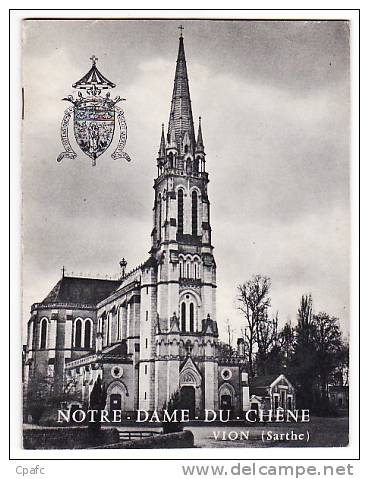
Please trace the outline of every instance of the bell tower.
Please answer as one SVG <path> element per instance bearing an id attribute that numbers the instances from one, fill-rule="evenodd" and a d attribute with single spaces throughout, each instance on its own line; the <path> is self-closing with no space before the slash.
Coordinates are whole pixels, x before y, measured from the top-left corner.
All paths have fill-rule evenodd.
<path id="1" fill-rule="evenodd" d="M 156 391 L 157 406 L 161 405 L 178 386 L 180 365 L 183 357 L 191 356 L 195 363 L 197 358 L 208 356 L 204 369 L 210 367 L 211 357 L 215 356 L 215 345 L 217 336 L 216 313 L 216 267 L 211 240 L 210 209 L 207 187 L 209 180 L 205 165 L 205 150 L 202 132 L 201 118 L 199 119 L 197 137 L 195 133 L 183 37 L 181 32 L 176 67 L 168 126 L 166 134 L 163 123 L 157 161 L 157 177 L 154 182 L 155 197 L 153 210 L 152 253 L 158 265 L 157 286 L 157 343 L 161 345 L 157 350 L 159 364 L 162 356 L 167 358 L 166 372 L 158 372 L 163 366 L 158 365 L 157 374 L 168 377 L 166 394 L 160 399 L 163 389 Z M 206 392 L 204 407 L 214 407 L 213 399 L 206 401 Z M 208 382 L 215 381 L 212 374 L 207 374 Z"/>

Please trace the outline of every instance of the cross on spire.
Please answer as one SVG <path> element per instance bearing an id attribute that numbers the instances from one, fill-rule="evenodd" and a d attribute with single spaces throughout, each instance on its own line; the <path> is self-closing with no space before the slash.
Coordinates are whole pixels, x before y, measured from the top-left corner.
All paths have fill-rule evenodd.
<path id="1" fill-rule="evenodd" d="M 93 54 L 91 58 L 90 56 L 90 59 L 93 63 L 94 66 L 98 60 L 98 58 L 94 55 Z"/>
<path id="2" fill-rule="evenodd" d="M 182 39 L 183 35 L 183 31 L 184 29 L 183 25 L 179 25 L 178 28 L 180 31 L 180 36 Z"/>

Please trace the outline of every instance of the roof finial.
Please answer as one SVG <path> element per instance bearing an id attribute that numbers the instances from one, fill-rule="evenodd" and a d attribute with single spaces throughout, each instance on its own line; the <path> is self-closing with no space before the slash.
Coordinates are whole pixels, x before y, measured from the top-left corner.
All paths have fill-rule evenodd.
<path id="1" fill-rule="evenodd" d="M 180 31 L 180 38 L 184 37 L 183 36 L 183 32 L 184 28 L 183 25 L 179 25 L 178 28 Z"/>
<path id="2" fill-rule="evenodd" d="M 120 264 L 119 262 L 121 269 L 121 275 L 120 279 L 123 279 L 125 275 L 126 271 L 127 263 L 126 259 L 124 257 L 120 260 Z"/>
<path id="3" fill-rule="evenodd" d="M 164 127 L 164 123 L 162 123 L 162 129 L 160 145 L 158 154 L 160 159 L 165 157 L 165 140 Z"/>
<path id="4" fill-rule="evenodd" d="M 90 59 L 93 63 L 93 65 L 96 65 L 96 63 L 98 60 L 98 58 L 94 55 L 93 54 L 91 58 L 90 56 Z"/>
<path id="5" fill-rule="evenodd" d="M 65 274 L 65 268 L 63 264 L 62 269 L 62 278 L 64 278 Z"/>
<path id="6" fill-rule="evenodd" d="M 202 135 L 201 120 L 201 116 L 199 116 L 199 123 L 197 139 L 196 146 L 196 151 L 199 152 L 204 152 L 204 145 Z"/>

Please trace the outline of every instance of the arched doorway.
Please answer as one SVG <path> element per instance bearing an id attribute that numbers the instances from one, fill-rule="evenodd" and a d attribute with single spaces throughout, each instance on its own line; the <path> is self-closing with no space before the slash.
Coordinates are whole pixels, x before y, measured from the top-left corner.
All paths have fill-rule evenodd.
<path id="1" fill-rule="evenodd" d="M 227 410 L 231 411 L 231 416 L 233 415 L 235 408 L 235 392 L 232 386 L 231 385 L 226 383 L 221 386 L 219 390 L 219 409 L 222 410 Z"/>
<path id="2" fill-rule="evenodd" d="M 180 373 L 179 380 L 181 400 L 181 409 L 189 409 L 190 418 L 193 418 L 201 413 L 202 395 L 202 387 L 201 389 L 202 378 L 191 357 L 188 357 Z"/>
<path id="3" fill-rule="evenodd" d="M 192 386 L 182 386 L 180 391 L 181 393 L 181 409 L 184 409 L 189 411 L 189 415 L 192 420 L 195 416 L 195 388 Z"/>
<path id="4" fill-rule="evenodd" d="M 107 389 L 107 407 L 110 413 L 116 410 L 122 411 L 127 410 L 127 406 L 126 401 L 128 397 L 128 391 L 126 385 L 121 381 L 116 380 L 111 383 L 110 384 Z"/>

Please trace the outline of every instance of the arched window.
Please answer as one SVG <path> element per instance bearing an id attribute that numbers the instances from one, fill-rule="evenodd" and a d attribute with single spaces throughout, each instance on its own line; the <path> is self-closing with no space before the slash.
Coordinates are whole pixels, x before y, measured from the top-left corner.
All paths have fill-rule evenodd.
<path id="1" fill-rule="evenodd" d="M 181 328 L 182 332 L 185 332 L 186 330 L 186 304 L 183 302 L 181 306 Z"/>
<path id="2" fill-rule="evenodd" d="M 79 317 L 75 322 L 75 327 L 74 346 L 77 347 L 81 347 L 82 337 L 82 321 Z"/>
<path id="3" fill-rule="evenodd" d="M 194 262 L 194 279 L 197 279 L 198 273 L 197 268 L 198 270 L 197 265 L 197 264 L 198 263 Z"/>
<path id="4" fill-rule="evenodd" d="M 193 190 L 192 195 L 192 235 L 197 236 L 198 232 L 198 205 L 197 192 Z"/>
<path id="5" fill-rule="evenodd" d="M 178 226 L 177 230 L 178 234 L 183 234 L 183 191 L 184 190 L 180 189 L 178 191 L 178 201 L 177 206 L 178 212 L 177 210 L 178 222 Z"/>
<path id="6" fill-rule="evenodd" d="M 190 313 L 189 317 L 190 327 L 190 332 L 194 332 L 194 305 L 191 301 L 190 306 Z"/>
<path id="7" fill-rule="evenodd" d="M 186 268 L 186 274 L 187 272 L 186 277 L 189 278 L 190 278 L 190 263 L 191 262 L 187 261 Z"/>
<path id="8" fill-rule="evenodd" d="M 112 314 L 110 311 L 107 316 L 107 344 L 110 344 L 111 340 L 111 318 Z"/>
<path id="9" fill-rule="evenodd" d="M 189 157 L 186 161 L 186 174 L 191 175 L 192 175 L 192 162 L 190 158 Z"/>
<path id="10" fill-rule="evenodd" d="M 121 315 L 122 313 L 121 308 L 120 306 L 117 310 L 117 321 L 116 336 L 116 340 L 120 340 L 121 336 Z"/>
<path id="11" fill-rule="evenodd" d="M 33 345 L 34 329 L 34 322 L 33 320 L 29 322 L 28 342 L 28 348 L 29 350 L 33 349 Z"/>
<path id="12" fill-rule="evenodd" d="M 199 157 L 196 157 L 194 161 L 194 173 L 197 174 L 199 173 Z"/>
<path id="13" fill-rule="evenodd" d="M 171 151 L 168 156 L 169 162 L 169 168 L 172 169 L 173 167 L 173 154 Z"/>
<path id="14" fill-rule="evenodd" d="M 184 261 L 180 260 L 179 267 L 179 277 L 182 278 L 183 276 L 183 262 Z"/>
<path id="15" fill-rule="evenodd" d="M 48 323 L 47 318 L 43 318 L 41 322 L 40 344 L 40 349 L 45 349 L 47 344 L 47 335 Z"/>
<path id="16" fill-rule="evenodd" d="M 84 335 L 84 347 L 90 349 L 91 347 L 91 337 L 92 327 L 92 323 L 90 319 L 87 319 L 85 322 Z"/>
<path id="17" fill-rule="evenodd" d="M 158 232 L 158 236 L 159 242 L 161 239 L 161 233 L 162 215 L 162 207 L 161 196 L 159 193 L 158 202 L 158 206 L 157 204 L 158 212 L 158 226 L 157 224 Z"/>

